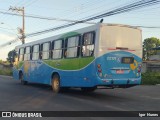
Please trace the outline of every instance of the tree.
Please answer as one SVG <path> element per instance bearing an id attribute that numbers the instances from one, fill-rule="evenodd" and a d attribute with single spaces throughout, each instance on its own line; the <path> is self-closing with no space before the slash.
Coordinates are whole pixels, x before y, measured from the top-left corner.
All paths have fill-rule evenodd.
<path id="1" fill-rule="evenodd" d="M 143 60 L 148 60 L 150 56 L 156 54 L 156 51 L 151 49 L 159 46 L 160 46 L 160 39 L 153 37 L 150 38 L 146 38 L 143 43 Z"/>
<path id="2" fill-rule="evenodd" d="M 0 59 L 0 63 L 3 63 L 2 59 L 1 61 Z"/>
<path id="3" fill-rule="evenodd" d="M 14 57 L 16 54 L 15 50 L 11 50 L 10 52 L 9 50 L 7 61 L 10 63 L 12 63 L 14 59 Z"/>

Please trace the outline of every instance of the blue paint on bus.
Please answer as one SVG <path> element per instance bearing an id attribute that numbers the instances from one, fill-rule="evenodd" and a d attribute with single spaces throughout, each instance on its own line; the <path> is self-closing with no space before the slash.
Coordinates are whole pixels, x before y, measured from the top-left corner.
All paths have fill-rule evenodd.
<path id="1" fill-rule="evenodd" d="M 22 72 L 24 76 L 24 80 L 27 81 L 31 82 L 40 83 L 51 85 L 52 72 L 53 73 L 58 73 L 60 77 L 60 86 L 63 87 L 85 87 L 104 86 L 133 85 L 139 85 L 141 82 L 141 67 L 142 59 L 137 56 L 136 55 L 126 51 L 117 51 L 113 52 L 110 52 L 103 55 L 97 58 L 91 63 L 87 66 L 79 70 L 62 70 L 54 68 L 48 65 L 41 60 L 33 61 L 24 61 L 24 64 L 19 69 L 13 68 L 13 77 L 18 80 L 19 78 L 19 71 L 23 71 Z M 122 57 L 132 57 L 134 58 L 134 62 L 132 65 L 130 64 L 121 63 L 122 59 Z"/>

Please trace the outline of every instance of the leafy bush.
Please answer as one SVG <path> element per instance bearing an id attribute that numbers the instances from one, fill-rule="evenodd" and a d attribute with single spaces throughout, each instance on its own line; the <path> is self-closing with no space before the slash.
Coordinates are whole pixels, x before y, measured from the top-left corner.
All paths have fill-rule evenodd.
<path id="1" fill-rule="evenodd" d="M 6 75 L 11 76 L 12 74 L 12 70 L 11 69 L 7 69 L 1 70 L 0 68 L 0 75 Z"/>
<path id="2" fill-rule="evenodd" d="M 160 84 L 160 72 L 145 72 L 147 73 L 143 73 L 142 76 L 142 84 L 145 85 L 153 85 Z"/>

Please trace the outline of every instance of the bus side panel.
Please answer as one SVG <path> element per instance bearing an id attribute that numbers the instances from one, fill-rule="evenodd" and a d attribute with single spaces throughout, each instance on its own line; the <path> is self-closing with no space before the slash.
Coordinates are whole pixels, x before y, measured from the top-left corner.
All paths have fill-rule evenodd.
<path id="1" fill-rule="evenodd" d="M 62 86 L 75 87 L 91 87 L 95 86 L 95 84 L 96 82 L 94 78 L 96 77 L 94 66 L 94 62 L 92 63 L 86 67 L 80 70 L 70 71 L 59 71 L 59 72 L 61 76 L 61 84 Z"/>
<path id="2" fill-rule="evenodd" d="M 36 61 L 25 61 L 24 63 L 24 67 L 21 69 L 24 71 L 22 71 L 24 75 L 24 78 L 26 81 L 33 82 L 37 83 L 50 84 L 50 77 L 51 79 L 50 74 L 52 70 L 52 69 L 44 64 L 42 64 L 44 63 L 40 60 Z"/>
<path id="3" fill-rule="evenodd" d="M 15 80 L 19 80 L 19 72 L 14 66 L 12 69 L 13 73 L 13 77 Z"/>
<path id="4" fill-rule="evenodd" d="M 22 71 L 24 75 L 24 79 L 27 81 L 32 82 L 46 84 L 51 85 L 51 78 L 53 73 L 58 73 L 60 77 L 61 86 L 64 87 L 91 87 L 95 86 L 95 83 L 94 78 L 96 77 L 95 75 L 94 62 L 93 62 L 84 68 L 83 68 L 79 70 L 62 70 L 54 68 L 46 64 L 42 61 L 34 61 L 30 62 L 24 62 L 24 67 L 22 67 Z"/>

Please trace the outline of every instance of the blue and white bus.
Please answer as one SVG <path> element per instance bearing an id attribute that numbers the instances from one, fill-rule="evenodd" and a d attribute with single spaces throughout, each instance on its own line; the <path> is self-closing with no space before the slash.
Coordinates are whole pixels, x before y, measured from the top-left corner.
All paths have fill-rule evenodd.
<path id="1" fill-rule="evenodd" d="M 47 84 L 52 86 L 54 92 L 57 93 L 63 88 L 76 87 L 80 88 L 84 91 L 93 91 L 98 88 L 128 88 L 137 85 L 141 84 L 141 75 L 142 53 L 142 38 L 141 31 L 139 28 L 126 25 L 98 23 L 94 25 L 73 31 L 55 36 L 20 45 L 15 48 L 15 51 L 19 54 L 15 60 L 13 70 L 13 77 L 18 80 L 20 80 L 22 84 L 26 84 L 28 82 Z"/>

